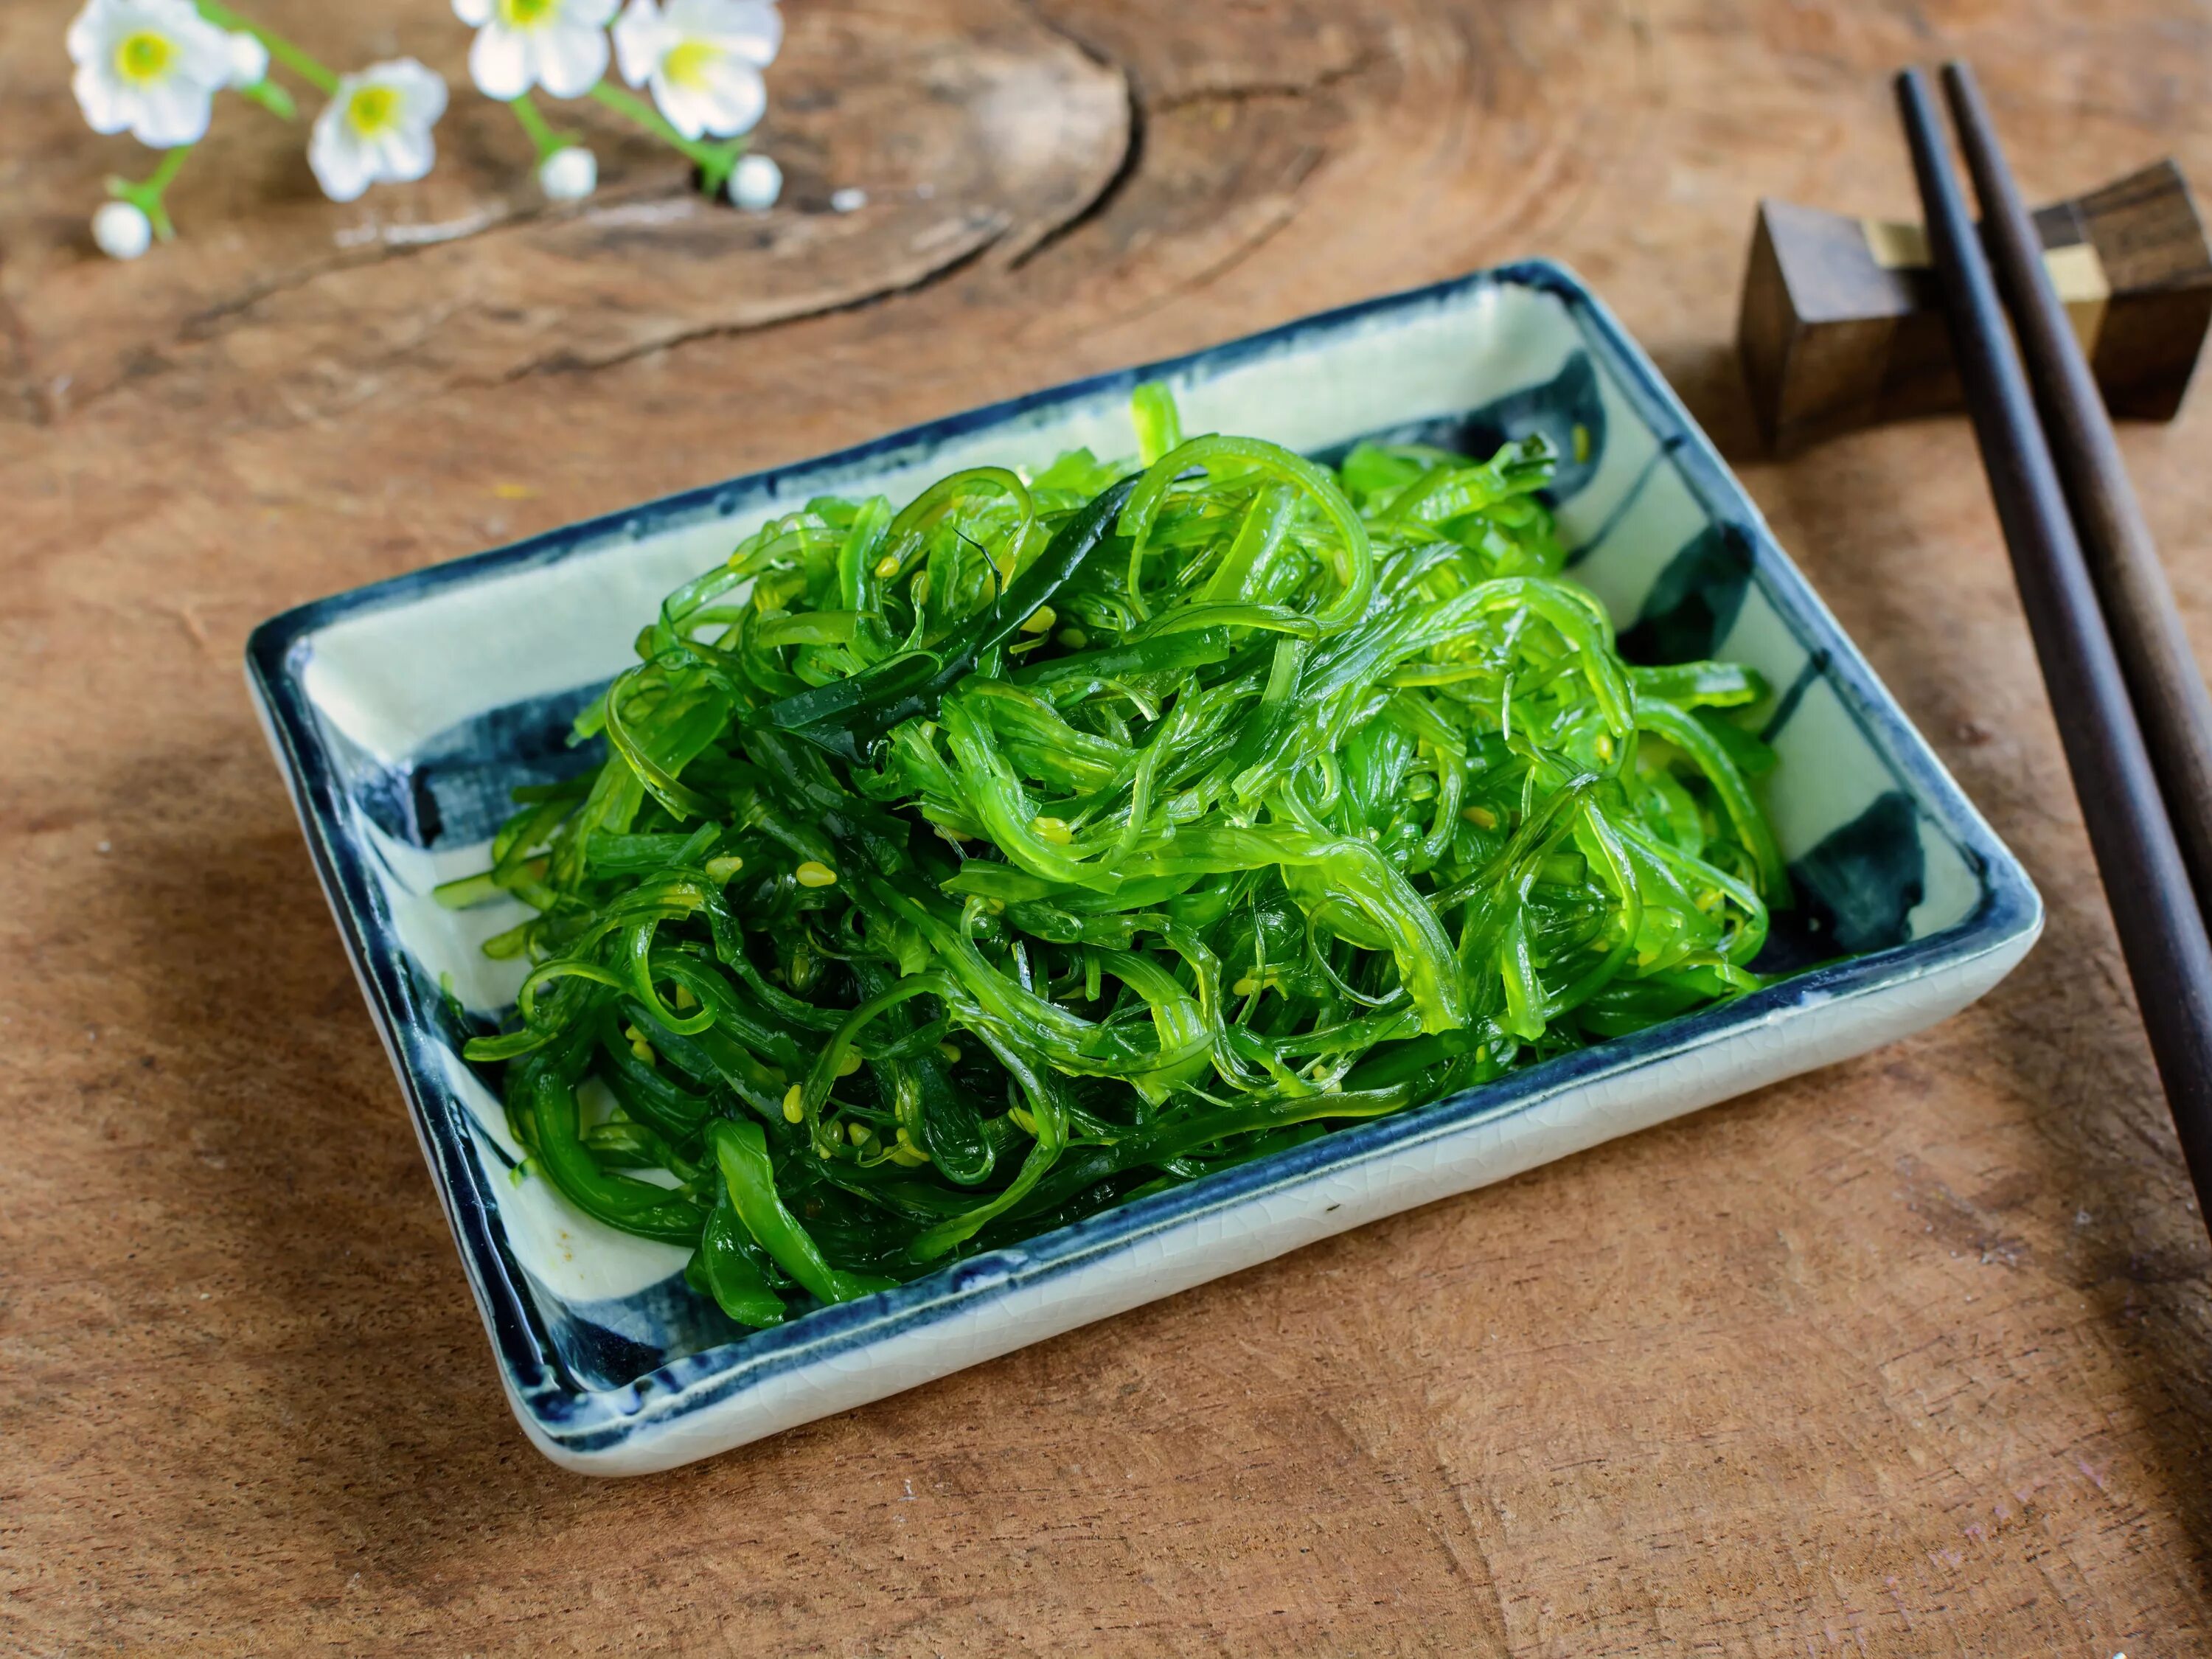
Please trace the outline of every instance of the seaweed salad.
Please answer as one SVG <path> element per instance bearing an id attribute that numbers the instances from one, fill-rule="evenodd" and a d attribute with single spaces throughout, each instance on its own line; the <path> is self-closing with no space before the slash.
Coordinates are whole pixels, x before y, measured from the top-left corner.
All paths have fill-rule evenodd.
<path id="1" fill-rule="evenodd" d="M 689 1279 L 738 1322 L 762 1327 L 1372 1117 L 1401 1111 L 1744 991 L 1787 877 L 1749 782 L 1773 757 L 1721 713 L 1765 696 L 1753 672 L 1723 663 L 1630 666 L 1597 600 L 1571 580 L 1543 490 L 1556 458 L 1540 437 L 1476 459 L 1419 446 L 1361 444 L 1334 468 L 1245 436 L 1182 437 L 1172 398 L 1151 385 L 1134 396 L 1139 459 L 1117 465 L 1079 450 L 1036 473 L 979 466 L 940 479 L 908 502 L 818 499 L 763 526 L 720 565 L 668 595 L 625 672 L 575 721 L 577 744 L 605 737 L 605 762 L 568 781 L 520 790 L 484 872 L 439 890 L 457 907 L 513 895 L 536 915 L 485 948 L 529 964 L 512 1018 L 465 1050 L 495 1068 L 528 1170 L 609 1226 L 693 1248 Z"/>

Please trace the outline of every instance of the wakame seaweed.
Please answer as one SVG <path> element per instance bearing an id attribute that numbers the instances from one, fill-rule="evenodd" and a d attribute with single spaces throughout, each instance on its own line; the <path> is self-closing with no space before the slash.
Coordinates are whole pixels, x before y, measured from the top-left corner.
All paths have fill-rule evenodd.
<path id="1" fill-rule="evenodd" d="M 506 1108 L 532 1174 L 613 1228 L 693 1247 L 691 1280 L 738 1321 L 762 1326 L 923 1273 L 934 1266 L 1743 992 L 1787 878 L 1749 783 L 1772 754 L 1719 713 L 1766 696 L 1753 672 L 1721 663 L 1627 666 L 1597 601 L 1570 580 L 1542 490 L 1556 457 L 1535 437 L 1478 460 L 1419 447 L 1361 445 L 1335 470 L 1249 437 L 1181 437 L 1173 402 L 1151 386 L 1135 398 L 1140 459 L 1127 468 L 1076 451 L 1035 476 L 991 466 L 952 474 L 905 504 L 820 499 L 768 525 L 665 601 L 629 669 L 576 720 L 575 740 L 605 735 L 605 763 L 573 781 L 520 791 L 484 874 L 440 890 L 455 905 L 513 894 L 538 915 L 485 948 L 532 963 L 507 1030 L 470 1042 L 469 1059 L 503 1066 Z"/>

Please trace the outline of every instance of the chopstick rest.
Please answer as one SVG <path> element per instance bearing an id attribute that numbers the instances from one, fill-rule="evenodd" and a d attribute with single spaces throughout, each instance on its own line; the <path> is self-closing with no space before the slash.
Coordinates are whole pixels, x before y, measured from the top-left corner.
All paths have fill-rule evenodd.
<path id="1" fill-rule="evenodd" d="M 1761 434 L 1775 454 L 1785 455 L 1844 431 L 1963 408 L 1923 225 L 1847 215 L 1768 198 L 1759 206 L 1741 303 L 1736 344 Z M 2212 322 L 2212 250 L 2181 169 L 2168 158 L 2033 213 L 2044 254 L 2108 409 L 2119 419 L 2170 421 L 2178 412 Z"/>

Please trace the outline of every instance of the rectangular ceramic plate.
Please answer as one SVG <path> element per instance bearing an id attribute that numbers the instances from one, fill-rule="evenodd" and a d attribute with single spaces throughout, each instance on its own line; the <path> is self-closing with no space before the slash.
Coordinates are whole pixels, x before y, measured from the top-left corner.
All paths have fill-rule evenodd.
<path id="1" fill-rule="evenodd" d="M 262 625 L 249 644 L 247 672 L 322 880 L 405 1092 L 516 1414 L 535 1444 L 563 1465 L 600 1474 L 660 1470 L 906 1388 L 1393 1212 L 1459 1192 L 1875 1046 L 1943 1018 L 1988 990 L 2027 951 L 2042 924 L 2038 895 L 1776 544 L 1738 483 L 1639 349 L 1569 272 L 1532 263 L 1356 306 L 1155 367 L 1103 376 L 930 424 L 818 460 L 732 481 L 305 606 Z M 470 1011 L 491 1015 L 508 1006 L 520 975 L 477 948 L 520 918 L 519 908 L 448 913 L 428 896 L 435 883 L 477 870 L 514 785 L 566 775 L 592 759 L 564 746 L 571 715 L 620 668 L 660 598 L 768 519 L 820 494 L 908 495 L 944 471 L 986 462 L 1038 466 L 1069 447 L 1132 453 L 1127 394 L 1144 377 L 1171 383 L 1190 430 L 1253 434 L 1330 456 L 1363 436 L 1416 437 L 1479 453 L 1533 429 L 1548 433 L 1565 459 L 1552 494 L 1576 574 L 1610 607 L 1629 654 L 1649 662 L 1716 656 L 1753 665 L 1778 691 L 1750 720 L 1781 754 L 1767 801 L 1803 900 L 1759 963 L 1784 970 L 1851 953 L 1741 999 L 1395 1117 L 1374 1121 L 767 1332 L 738 1328 L 685 1289 L 683 1251 L 609 1231 L 524 1174 L 495 1096 L 461 1060 L 437 990 L 444 974 Z"/>

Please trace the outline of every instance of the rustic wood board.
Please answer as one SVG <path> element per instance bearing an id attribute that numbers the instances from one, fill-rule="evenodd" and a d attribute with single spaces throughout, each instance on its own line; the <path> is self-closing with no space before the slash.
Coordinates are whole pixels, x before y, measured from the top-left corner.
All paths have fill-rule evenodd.
<path id="1" fill-rule="evenodd" d="M 532 207 L 512 124 L 462 98 L 446 131 L 457 166 L 427 186 L 328 207 L 273 125 L 240 109 L 177 196 L 192 239 L 128 269 L 97 261 L 81 231 L 100 174 L 130 155 L 76 128 L 58 42 L 73 0 L 17 0 L 0 15 L 0 1649 L 24 1652 L 1964 1654 L 2184 1655 L 2212 1649 L 2212 1263 L 2163 1112 L 1963 422 L 1863 434 L 1775 467 L 1758 460 L 1729 342 L 1756 198 L 1899 215 L 1911 198 L 1882 73 L 1905 58 L 1971 52 L 2032 194 L 2063 196 L 2167 152 L 2212 179 L 2212 19 L 2177 0 L 1896 6 L 1495 0 L 795 0 L 769 137 L 794 173 L 793 204 L 763 223 L 687 214 L 665 162 L 595 125 L 609 191 L 580 213 Z M 281 607 L 546 526 L 1089 370 L 1198 345 L 1332 303 L 1532 252 L 1564 256 L 1610 298 L 1733 454 L 1778 532 L 2045 891 L 2047 940 L 1988 1002 L 1912 1041 L 666 1478 L 599 1485 L 543 1462 L 509 1421 L 432 1190 L 240 684 L 246 631 Z M 2124 440 L 2200 649 L 2212 651 L 2212 416 L 2202 392 L 2178 422 Z M 454 70 L 465 42 L 440 0 L 331 8 L 271 5 L 341 58 L 407 47 Z M 869 211 L 828 218 L 830 188 L 875 189 Z M 477 219 L 441 242 L 390 232 Z"/>

